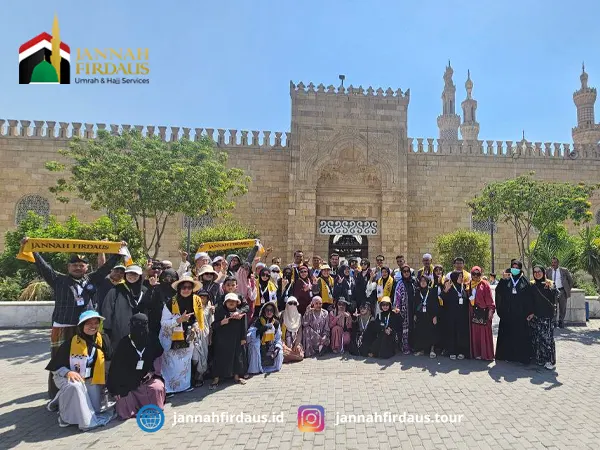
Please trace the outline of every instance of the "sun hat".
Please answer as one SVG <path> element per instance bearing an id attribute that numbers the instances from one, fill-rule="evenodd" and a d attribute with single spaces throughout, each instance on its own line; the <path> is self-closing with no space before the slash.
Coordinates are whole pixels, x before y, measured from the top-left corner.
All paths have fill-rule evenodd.
<path id="1" fill-rule="evenodd" d="M 208 265 L 208 264 L 201 267 L 199 272 L 198 277 L 200 277 L 206 274 L 211 274 L 218 277 L 218 273 L 213 269 L 212 265 Z"/>
<path id="2" fill-rule="evenodd" d="M 87 310 L 82 313 L 79 317 L 78 326 L 90 319 L 97 318 L 102 321 L 106 319 L 100 315 L 97 311 L 93 310 Z"/>
<path id="3" fill-rule="evenodd" d="M 236 301 L 239 304 L 241 304 L 241 301 L 237 293 L 229 293 L 225 295 L 225 297 L 223 303 L 225 303 L 230 300 Z"/>
<path id="4" fill-rule="evenodd" d="M 131 265 L 125 268 L 125 273 L 134 273 L 138 275 L 142 275 L 143 271 L 141 267 L 137 265 Z"/>
<path id="5" fill-rule="evenodd" d="M 198 291 L 202 288 L 201 283 L 196 280 L 190 276 L 189 275 L 185 275 L 177 281 L 176 281 L 171 285 L 173 289 L 177 291 L 178 289 L 178 285 L 185 282 L 193 283 L 194 287 L 193 288 L 193 292 Z"/>

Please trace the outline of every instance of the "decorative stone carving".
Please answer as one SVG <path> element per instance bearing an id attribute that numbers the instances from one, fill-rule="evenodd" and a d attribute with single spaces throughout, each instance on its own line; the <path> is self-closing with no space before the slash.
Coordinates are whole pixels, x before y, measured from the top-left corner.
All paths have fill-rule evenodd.
<path id="1" fill-rule="evenodd" d="M 362 220 L 337 220 L 333 219 L 331 220 L 323 219 L 319 221 L 319 234 L 324 235 L 378 235 L 378 222 L 375 220 L 360 221 Z"/>

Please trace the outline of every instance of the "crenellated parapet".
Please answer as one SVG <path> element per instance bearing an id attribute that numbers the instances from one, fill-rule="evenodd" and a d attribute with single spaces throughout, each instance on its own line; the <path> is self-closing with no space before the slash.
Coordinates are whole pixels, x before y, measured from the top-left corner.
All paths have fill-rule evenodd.
<path id="1" fill-rule="evenodd" d="M 0 119 L 0 137 L 38 139 L 69 139 L 75 137 L 90 139 L 96 138 L 99 130 L 105 130 L 116 136 L 125 131 L 136 130 L 146 137 L 159 137 L 162 141 L 172 142 L 183 138 L 195 141 L 207 137 L 223 148 L 250 147 L 262 149 L 287 149 L 290 141 L 290 132 L 280 132 L 225 129 L 156 126 L 104 124 L 58 122 L 50 121 L 8 120 Z"/>
<path id="2" fill-rule="evenodd" d="M 600 145 L 588 145 L 576 144 L 543 142 L 481 140 L 473 141 L 459 140 L 455 142 L 448 142 L 441 139 L 427 138 L 408 138 L 408 152 L 418 154 L 452 155 L 456 154 L 517 159 L 522 158 L 542 158 L 578 160 L 586 159 L 600 160 Z"/>
<path id="3" fill-rule="evenodd" d="M 410 98 L 410 88 L 404 92 L 400 89 L 394 90 L 388 87 L 385 91 L 381 88 L 374 89 L 371 85 L 365 89 L 361 86 L 355 87 L 351 85 L 347 87 L 341 86 L 336 88 L 332 84 L 326 87 L 323 83 L 316 86 L 311 82 L 307 85 L 300 81 L 297 85 L 290 81 L 290 96 L 308 96 L 323 97 L 327 96 L 331 97 L 338 96 L 363 98 L 383 99 L 388 101 L 393 100 L 399 103 L 408 105 Z"/>

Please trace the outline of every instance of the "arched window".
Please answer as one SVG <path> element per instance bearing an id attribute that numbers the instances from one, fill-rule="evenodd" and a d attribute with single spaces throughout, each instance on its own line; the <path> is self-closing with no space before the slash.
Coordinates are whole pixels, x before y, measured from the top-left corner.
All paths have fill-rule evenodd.
<path id="1" fill-rule="evenodd" d="M 50 212 L 50 206 L 47 199 L 39 195 L 29 195 L 20 199 L 16 207 L 15 222 L 17 226 L 26 218 L 29 211 L 33 212 L 48 219 Z"/>

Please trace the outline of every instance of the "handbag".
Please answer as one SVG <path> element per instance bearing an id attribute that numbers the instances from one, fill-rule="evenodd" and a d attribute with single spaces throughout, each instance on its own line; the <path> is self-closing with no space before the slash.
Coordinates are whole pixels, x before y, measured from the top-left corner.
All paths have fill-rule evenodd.
<path id="1" fill-rule="evenodd" d="M 481 308 L 474 304 L 473 309 L 473 313 L 471 321 L 472 323 L 480 325 L 487 325 L 488 317 L 488 308 Z"/>

